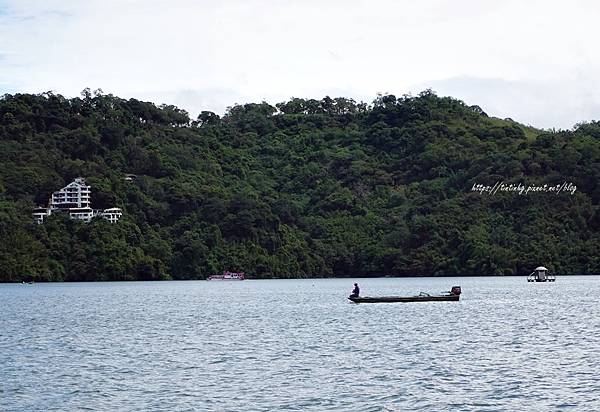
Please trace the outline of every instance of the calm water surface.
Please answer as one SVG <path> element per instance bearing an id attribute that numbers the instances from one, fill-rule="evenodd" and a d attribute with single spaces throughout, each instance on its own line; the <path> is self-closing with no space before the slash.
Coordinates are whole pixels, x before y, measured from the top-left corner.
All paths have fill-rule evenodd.
<path id="1" fill-rule="evenodd" d="M 71 411 L 82 410 L 117 411 L 308 411 L 464 410 L 489 411 L 559 410 L 600 411 L 600 277 L 559 277 L 555 283 L 533 284 L 522 278 L 456 278 L 358 279 L 364 295 L 440 292 L 456 284 L 464 289 L 460 302 L 354 304 L 346 300 L 355 279 L 245 281 L 241 282 L 167 282 L 0 285 L 0 411 Z"/>

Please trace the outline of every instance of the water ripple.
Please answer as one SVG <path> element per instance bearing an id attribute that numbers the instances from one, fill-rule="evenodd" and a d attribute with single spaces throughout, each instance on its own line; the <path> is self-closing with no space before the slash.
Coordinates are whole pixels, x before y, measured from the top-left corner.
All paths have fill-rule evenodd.
<path id="1" fill-rule="evenodd" d="M 0 285 L 0 298 L 4 308 L 0 323 L 0 411 L 118 410 L 123 411 L 341 411 L 432 411 L 562 410 L 567 411 L 600 410 L 595 394 L 600 390 L 598 347 L 600 343 L 600 319 L 595 316 L 599 308 L 600 283 L 596 277 L 559 278 L 555 284 L 527 284 L 523 278 L 383 279 L 358 280 L 366 294 L 413 294 L 421 290 L 438 291 L 460 283 L 464 292 L 460 302 L 356 305 L 344 299 L 354 280 L 299 280 L 228 282 L 190 282 Z"/>

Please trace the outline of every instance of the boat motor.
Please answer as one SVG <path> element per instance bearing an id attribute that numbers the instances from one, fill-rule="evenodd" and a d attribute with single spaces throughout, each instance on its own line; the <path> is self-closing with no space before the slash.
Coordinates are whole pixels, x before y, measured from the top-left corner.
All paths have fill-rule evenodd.
<path id="1" fill-rule="evenodd" d="M 453 286 L 451 289 L 450 294 L 453 295 L 460 295 L 461 293 L 461 287 L 459 286 Z"/>

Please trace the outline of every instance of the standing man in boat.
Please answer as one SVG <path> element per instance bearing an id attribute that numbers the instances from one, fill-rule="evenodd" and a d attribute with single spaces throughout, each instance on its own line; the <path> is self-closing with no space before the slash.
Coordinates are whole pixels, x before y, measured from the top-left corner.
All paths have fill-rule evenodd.
<path id="1" fill-rule="evenodd" d="M 359 297 L 360 290 L 358 284 L 356 283 L 354 283 L 354 287 L 352 292 L 350 296 L 351 297 Z"/>

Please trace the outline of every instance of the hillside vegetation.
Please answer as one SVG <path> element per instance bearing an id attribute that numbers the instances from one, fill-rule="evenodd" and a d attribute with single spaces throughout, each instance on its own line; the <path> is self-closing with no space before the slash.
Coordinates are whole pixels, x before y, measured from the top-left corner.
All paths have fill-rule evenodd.
<path id="1" fill-rule="evenodd" d="M 68 99 L 52 93 L 4 95 L 0 100 L 0 281 L 36 281 L 201 279 L 224 270 L 243 271 L 256 278 L 277 277 L 499 275 L 527 274 L 541 263 L 557 274 L 600 274 L 600 122 L 582 124 L 569 131 L 540 131 L 511 121 L 488 117 L 480 108 L 426 91 L 415 97 L 380 96 L 370 105 L 343 98 L 315 100 L 294 99 L 274 106 L 264 103 L 232 106 L 223 117 L 204 111 L 193 121 L 184 110 L 85 90 L 80 98 Z M 51 193 L 81 175 L 93 188 L 93 208 L 122 207 L 125 216 L 115 225 L 98 218 L 87 224 L 55 213 L 41 226 L 34 223 L 30 212 L 37 205 L 45 205 Z M 493 195 L 472 191 L 473 184 L 493 185 L 498 182 L 532 185 L 572 183 L 578 187 L 574 194 L 497 192 Z M 136 174 L 136 180 L 125 181 L 125 174 Z"/>

